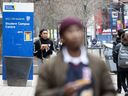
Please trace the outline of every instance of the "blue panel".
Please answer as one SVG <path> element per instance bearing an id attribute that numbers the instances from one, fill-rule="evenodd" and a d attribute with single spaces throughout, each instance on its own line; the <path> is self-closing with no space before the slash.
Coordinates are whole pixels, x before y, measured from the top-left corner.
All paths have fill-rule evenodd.
<path id="1" fill-rule="evenodd" d="M 29 57 L 33 57 L 33 31 L 34 27 L 33 26 L 34 22 L 33 17 L 34 13 L 32 12 L 3 12 L 3 34 L 2 38 L 3 36 L 2 45 L 3 45 L 2 48 L 2 57 L 7 56 L 20 56 Z M 6 76 L 5 73 L 6 75 L 5 71 L 6 73 L 4 62 L 2 62 L 3 64 L 3 79 L 6 79 Z M 32 64 L 30 72 L 29 79 L 33 79 L 33 66 Z M 26 33 L 30 33 L 31 34 L 26 34 Z M 26 37 L 26 42 L 25 40 Z M 3 59 L 2 61 L 4 61 Z"/>
<path id="2" fill-rule="evenodd" d="M 112 38 L 112 36 L 110 35 L 97 35 L 98 42 L 99 41 L 104 42 L 102 41 L 111 42 Z"/>

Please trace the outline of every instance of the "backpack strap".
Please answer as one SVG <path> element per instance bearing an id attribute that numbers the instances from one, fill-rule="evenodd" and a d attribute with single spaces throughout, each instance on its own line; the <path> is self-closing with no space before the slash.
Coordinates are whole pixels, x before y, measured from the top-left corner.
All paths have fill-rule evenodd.
<path id="1" fill-rule="evenodd" d="M 40 48 L 42 44 L 40 39 L 39 40 L 38 39 L 39 43 Z M 42 60 L 43 58 L 43 53 L 41 49 Z"/>
<path id="2" fill-rule="evenodd" d="M 123 46 L 120 42 L 119 48 L 120 47 L 119 49 L 119 53 L 122 49 Z"/>
<path id="3" fill-rule="evenodd" d="M 41 47 L 41 40 L 39 38 L 39 44 Z"/>

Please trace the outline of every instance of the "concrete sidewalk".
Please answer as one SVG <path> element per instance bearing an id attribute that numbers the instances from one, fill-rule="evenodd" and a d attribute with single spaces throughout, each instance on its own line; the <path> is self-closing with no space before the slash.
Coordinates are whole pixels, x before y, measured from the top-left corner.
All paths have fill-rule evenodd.
<path id="1" fill-rule="evenodd" d="M 38 76 L 36 75 L 34 75 L 34 80 L 32 81 L 28 81 L 28 83 L 27 87 L 9 87 L 5 84 L 6 83 L 1 80 L 0 81 L 0 96 L 34 96 L 36 84 L 37 84 L 37 80 Z M 116 79 L 116 75 L 112 74 L 111 76 L 112 76 L 113 81 L 115 88 L 116 86 L 116 82 L 117 84 Z M 123 92 L 122 94 L 118 94 L 118 96 L 124 96 Z M 0 77 L 1 79 L 1 74 Z"/>
<path id="2" fill-rule="evenodd" d="M 4 81 L 0 80 L 0 96 L 34 96 L 35 90 L 36 85 L 38 76 L 36 75 L 34 75 L 34 80 L 32 81 L 28 81 L 27 86 L 28 87 L 13 87 L 7 86 L 7 85 L 6 81 L 2 82 Z M 0 77 L 1 78 L 2 78 L 1 74 Z"/>

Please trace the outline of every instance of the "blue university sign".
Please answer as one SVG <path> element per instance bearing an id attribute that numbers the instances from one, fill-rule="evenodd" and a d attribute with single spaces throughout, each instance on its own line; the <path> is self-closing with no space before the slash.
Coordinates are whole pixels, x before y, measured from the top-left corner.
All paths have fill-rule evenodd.
<path id="1" fill-rule="evenodd" d="M 8 56 L 19 57 L 33 57 L 33 32 L 34 26 L 33 28 L 34 20 L 33 18 L 34 14 L 34 4 L 32 3 L 3 3 L 3 35 L 3 46 L 2 50 L 3 64 L 3 78 L 5 81 L 6 77 L 6 70 L 4 62 L 4 57 Z M 31 66 L 30 74 L 29 75 L 29 79 L 32 79 L 33 77 L 33 66 Z"/>

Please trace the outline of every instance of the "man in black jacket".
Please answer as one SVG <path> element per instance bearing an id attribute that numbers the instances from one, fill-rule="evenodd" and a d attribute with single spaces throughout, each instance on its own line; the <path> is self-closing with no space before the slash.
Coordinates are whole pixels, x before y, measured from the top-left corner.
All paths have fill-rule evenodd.
<path id="1" fill-rule="evenodd" d="M 119 71 L 118 64 L 118 55 L 117 50 L 121 47 L 117 44 L 121 43 L 121 37 L 123 33 L 124 35 L 125 31 L 123 29 L 119 29 L 121 30 L 118 30 L 118 35 L 116 39 L 113 43 L 113 53 L 112 51 L 113 57 L 113 62 L 116 63 L 117 71 L 117 89 L 118 87 L 117 92 L 120 93 L 121 93 L 121 76 L 119 75 L 121 75 Z M 117 45 L 118 45 L 118 46 L 117 47 Z"/>
<path id="2" fill-rule="evenodd" d="M 53 43 L 48 37 L 48 33 L 47 29 L 42 29 L 39 34 L 39 38 L 41 38 L 34 43 L 35 46 L 34 50 L 35 48 L 34 52 L 34 56 L 35 56 L 39 59 L 38 62 L 39 63 L 41 64 L 43 59 L 46 58 L 48 58 L 52 53 L 54 49 L 53 47 Z"/>
<path id="3" fill-rule="evenodd" d="M 113 43 L 113 59 L 114 63 L 118 64 L 117 63 L 118 59 L 116 56 L 115 50 L 116 44 L 117 46 L 120 42 L 121 44 L 121 37 L 123 33 L 124 35 L 125 31 L 123 29 L 119 29 L 121 30 L 118 30 L 118 34 L 117 37 Z"/>

